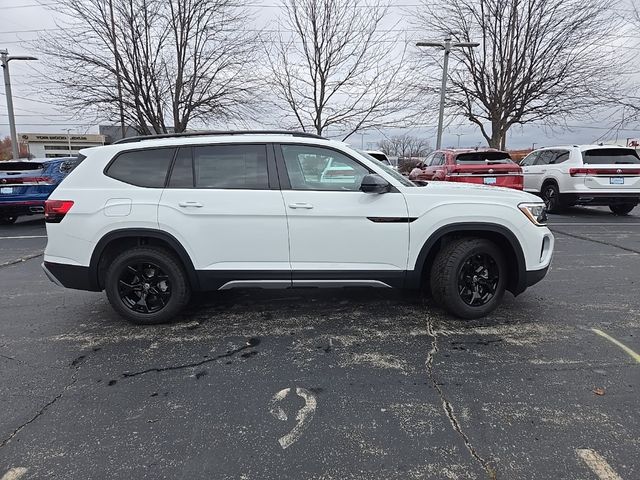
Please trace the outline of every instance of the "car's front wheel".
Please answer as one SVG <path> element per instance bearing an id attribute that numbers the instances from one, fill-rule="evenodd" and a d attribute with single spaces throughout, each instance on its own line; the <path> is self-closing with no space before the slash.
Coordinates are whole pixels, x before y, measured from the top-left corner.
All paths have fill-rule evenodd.
<path id="1" fill-rule="evenodd" d="M 441 305 L 452 314 L 465 319 L 472 319 L 486 316 L 500 304 L 506 288 L 507 272 L 505 258 L 499 248 L 490 240 L 479 238 L 461 238 L 452 241 L 443 247 L 437 255 L 431 269 L 430 280 L 432 294 L 437 304 Z"/>
<path id="2" fill-rule="evenodd" d="M 116 257 L 107 270 L 105 280 L 105 290 L 110 303 L 119 315 L 136 324 L 157 324 L 171 321 L 190 300 L 190 288 L 187 277 L 179 261 L 168 251 L 162 248 L 151 246 L 142 246 L 127 250 Z"/>
<path id="3" fill-rule="evenodd" d="M 610 209 L 613 214 L 623 216 L 628 214 L 633 210 L 636 205 L 637 204 L 614 204 L 609 206 Z"/>
<path id="4" fill-rule="evenodd" d="M 548 212 L 553 213 L 557 213 L 564 206 L 561 199 L 558 187 L 555 183 L 547 183 L 542 186 L 541 196 L 546 205 Z"/>
<path id="5" fill-rule="evenodd" d="M 18 217 L 16 216 L 3 216 L 5 217 L 0 217 L 0 225 L 8 225 L 12 224 L 16 222 Z"/>

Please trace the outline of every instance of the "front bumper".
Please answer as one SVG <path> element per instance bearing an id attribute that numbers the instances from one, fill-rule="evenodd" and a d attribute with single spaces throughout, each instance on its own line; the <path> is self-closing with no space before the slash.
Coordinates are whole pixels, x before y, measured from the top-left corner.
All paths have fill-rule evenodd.
<path id="1" fill-rule="evenodd" d="M 542 269 L 536 270 L 526 271 L 526 275 L 525 278 L 526 282 L 526 286 L 529 287 L 541 281 L 545 277 L 549 270 L 550 266 L 548 266 Z"/>
<path id="2" fill-rule="evenodd" d="M 92 276 L 89 267 L 49 262 L 42 262 L 42 267 L 49 280 L 60 286 L 73 289 L 89 291 L 100 291 L 96 284 L 96 282 L 92 281 Z"/>

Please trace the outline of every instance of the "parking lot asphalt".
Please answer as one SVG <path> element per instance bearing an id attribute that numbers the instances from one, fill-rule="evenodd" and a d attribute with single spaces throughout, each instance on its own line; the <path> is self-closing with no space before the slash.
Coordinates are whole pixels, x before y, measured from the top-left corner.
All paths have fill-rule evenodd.
<path id="1" fill-rule="evenodd" d="M 0 229 L 0 479 L 303 479 L 640 479 L 640 294 L 640 206 L 629 217 L 614 217 L 605 209 L 574 208 L 549 220 L 557 241 L 553 266 L 546 279 L 517 298 L 507 295 L 502 307 L 485 319 L 470 322 L 454 319 L 416 295 L 395 291 L 363 290 L 310 290 L 223 292 L 200 296 L 175 325 L 132 327 L 113 313 L 103 294 L 65 290 L 47 281 L 39 266 L 46 233 L 40 217 Z"/>

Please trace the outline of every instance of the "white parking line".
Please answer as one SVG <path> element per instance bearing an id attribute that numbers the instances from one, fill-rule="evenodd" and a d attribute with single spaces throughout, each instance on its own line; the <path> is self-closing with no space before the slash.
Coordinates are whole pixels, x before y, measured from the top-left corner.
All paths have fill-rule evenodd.
<path id="1" fill-rule="evenodd" d="M 0 480 L 17 480 L 23 476 L 27 471 L 27 468 L 21 467 L 17 467 L 11 469 L 4 474 Z"/>
<path id="2" fill-rule="evenodd" d="M 576 451 L 577 455 L 581 458 L 600 480 L 622 480 L 621 478 L 604 459 L 603 457 L 593 450 L 589 449 L 577 449 Z"/>
<path id="3" fill-rule="evenodd" d="M 19 239 L 31 239 L 42 238 L 46 238 L 48 237 L 46 235 L 38 236 L 33 235 L 35 236 L 12 236 L 4 237 L 0 236 L 0 240 L 6 240 L 10 239 L 14 240 Z"/>

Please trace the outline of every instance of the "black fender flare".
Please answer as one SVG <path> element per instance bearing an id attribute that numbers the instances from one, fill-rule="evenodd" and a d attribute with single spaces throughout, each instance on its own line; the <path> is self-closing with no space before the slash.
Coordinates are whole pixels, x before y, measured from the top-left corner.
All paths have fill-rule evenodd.
<path id="1" fill-rule="evenodd" d="M 122 238 L 152 238 L 164 241 L 171 247 L 178 256 L 184 266 L 191 285 L 195 289 L 199 289 L 199 281 L 194 267 L 190 257 L 185 249 L 179 241 L 172 235 L 164 231 L 146 228 L 135 228 L 131 229 L 120 229 L 111 231 L 106 234 L 99 240 L 94 249 L 91 256 L 89 268 L 89 277 L 93 287 L 97 290 L 100 290 L 99 273 L 98 269 L 100 260 L 108 244 L 114 240 Z"/>
<path id="2" fill-rule="evenodd" d="M 527 288 L 526 271 L 526 264 L 524 255 L 521 244 L 513 232 L 505 226 L 493 223 L 475 222 L 461 222 L 442 226 L 430 235 L 422 247 L 416 261 L 413 271 L 409 271 L 408 284 L 409 288 L 418 288 L 422 279 L 422 273 L 432 248 L 445 236 L 457 233 L 474 233 L 472 232 L 499 234 L 507 240 L 515 254 L 517 271 L 508 289 L 515 295 L 522 293 Z"/>

